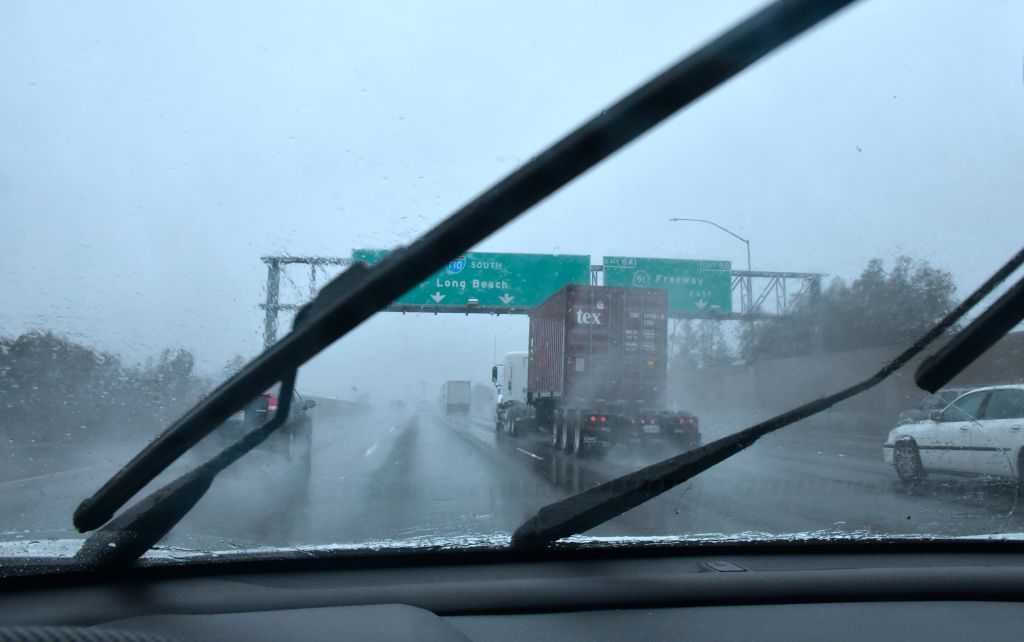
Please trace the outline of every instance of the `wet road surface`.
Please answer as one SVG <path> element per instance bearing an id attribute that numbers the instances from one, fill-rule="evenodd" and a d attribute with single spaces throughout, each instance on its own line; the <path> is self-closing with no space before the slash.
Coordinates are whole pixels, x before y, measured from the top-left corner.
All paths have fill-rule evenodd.
<path id="1" fill-rule="evenodd" d="M 513 438 L 496 433 L 488 416 L 415 418 L 396 412 L 371 412 L 360 416 L 316 418 L 311 472 L 273 453 L 254 452 L 230 468 L 164 543 L 180 547 L 219 548 L 305 544 L 358 544 L 364 542 L 507 535 L 542 506 L 678 452 L 660 443 L 641 449 L 614 448 L 601 457 L 578 458 L 552 451 L 543 432 Z M 967 535 L 1024 531 L 1015 485 L 1006 481 L 933 476 L 914 488 L 905 487 L 882 460 L 880 436 L 851 433 L 829 424 L 827 416 L 765 438 L 749 449 L 668 493 L 589 532 L 593 535 L 676 535 L 709 537 L 738 534 L 850 533 Z M 78 501 L 94 490 L 131 455 L 129 449 L 94 449 L 19 470 L 0 478 L 0 510 L 2 538 L 71 537 L 70 515 Z M 705 441 L 735 428 L 705 421 Z M 165 481 L 188 466 L 185 462 L 160 478 Z"/>

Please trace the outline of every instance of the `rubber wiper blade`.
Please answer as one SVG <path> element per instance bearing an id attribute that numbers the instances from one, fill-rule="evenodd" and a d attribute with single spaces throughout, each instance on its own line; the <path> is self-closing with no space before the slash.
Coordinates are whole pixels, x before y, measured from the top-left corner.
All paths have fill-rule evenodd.
<path id="1" fill-rule="evenodd" d="M 334 280 L 351 279 L 349 284 L 312 314 L 308 321 L 271 346 L 161 434 L 74 512 L 74 524 L 81 532 L 98 528 L 152 479 L 249 400 L 318 353 L 474 245 L 685 106 L 692 103 L 772 51 L 855 0 L 778 0 L 695 51 L 600 113 L 468 203 L 410 245 L 392 253 L 371 268 L 357 263 Z"/>
<path id="2" fill-rule="evenodd" d="M 298 368 L 308 357 L 301 358 L 308 353 L 316 354 L 323 333 L 331 331 L 323 327 L 332 305 L 350 301 L 356 284 L 366 278 L 369 269 L 364 263 L 357 263 L 326 285 L 313 301 L 304 306 L 296 316 L 292 331 L 281 340 L 258 356 L 179 419 L 137 454 L 93 495 L 78 506 L 73 517 L 75 527 L 82 531 L 92 530 L 105 524 L 119 508 L 190 448 L 257 396 Z M 345 310 L 360 309 L 349 305 Z"/>
<path id="3" fill-rule="evenodd" d="M 1024 319 L 1024 278 L 1005 293 L 982 314 L 959 332 L 942 348 L 920 364 L 915 374 L 915 383 L 924 390 L 933 394 L 966 368 L 1013 328 Z"/>
<path id="4" fill-rule="evenodd" d="M 275 415 L 203 464 L 149 495 L 93 533 L 85 542 L 73 559 L 73 563 L 92 569 L 119 567 L 131 564 L 154 546 L 193 508 L 209 489 L 217 475 L 233 463 L 266 440 L 272 433 L 286 423 L 292 403 L 296 373 L 292 371 L 282 382 L 278 408 Z"/>
<path id="5" fill-rule="evenodd" d="M 650 500 L 753 445 L 760 437 L 817 414 L 839 402 L 857 395 L 882 382 L 940 337 L 1024 262 L 1024 249 L 1022 249 L 960 304 L 916 342 L 870 377 L 837 393 L 821 397 L 748 428 L 695 449 L 611 480 L 595 487 L 543 507 L 514 532 L 510 545 L 516 549 L 530 549 L 544 547 L 559 539 L 584 532 L 620 515 Z"/>

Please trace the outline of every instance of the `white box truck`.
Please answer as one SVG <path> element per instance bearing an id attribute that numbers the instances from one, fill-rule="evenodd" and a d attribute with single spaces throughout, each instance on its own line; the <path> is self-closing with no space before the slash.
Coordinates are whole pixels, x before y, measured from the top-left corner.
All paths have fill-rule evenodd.
<path id="1" fill-rule="evenodd" d="M 447 381 L 444 385 L 442 391 L 442 400 L 444 412 L 449 415 L 456 414 L 469 414 L 471 403 L 471 385 L 469 381 Z"/>

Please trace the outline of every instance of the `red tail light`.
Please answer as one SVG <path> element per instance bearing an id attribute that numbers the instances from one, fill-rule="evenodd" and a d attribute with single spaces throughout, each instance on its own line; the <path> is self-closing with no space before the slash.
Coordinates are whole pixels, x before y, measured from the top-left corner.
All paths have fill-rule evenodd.
<path id="1" fill-rule="evenodd" d="M 687 419 L 683 418 L 679 418 L 679 424 L 683 424 L 687 423 Z"/>
<path id="2" fill-rule="evenodd" d="M 605 422 L 607 418 L 605 416 L 601 416 L 600 419 L 601 422 Z"/>
<path id="3" fill-rule="evenodd" d="M 276 396 L 270 392 L 262 393 L 262 396 L 266 397 L 268 401 L 268 412 L 276 412 L 278 405 L 278 400 Z"/>
<path id="4" fill-rule="evenodd" d="M 590 422 L 594 422 L 597 421 L 597 417 L 595 416 L 590 416 L 589 419 Z"/>

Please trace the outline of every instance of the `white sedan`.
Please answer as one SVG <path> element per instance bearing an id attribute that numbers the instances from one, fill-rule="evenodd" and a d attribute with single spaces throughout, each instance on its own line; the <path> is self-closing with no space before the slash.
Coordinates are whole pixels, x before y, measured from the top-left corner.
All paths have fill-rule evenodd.
<path id="1" fill-rule="evenodd" d="M 1008 385 L 974 389 L 960 396 L 941 411 L 934 411 L 929 419 L 899 426 L 891 431 L 883 448 L 885 462 L 893 465 L 900 480 L 917 481 L 934 472 L 1003 476 L 1023 481 L 1024 459 L 1024 385 Z"/>

